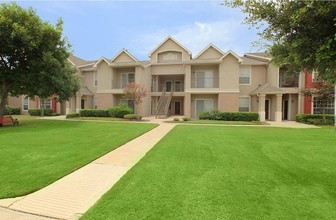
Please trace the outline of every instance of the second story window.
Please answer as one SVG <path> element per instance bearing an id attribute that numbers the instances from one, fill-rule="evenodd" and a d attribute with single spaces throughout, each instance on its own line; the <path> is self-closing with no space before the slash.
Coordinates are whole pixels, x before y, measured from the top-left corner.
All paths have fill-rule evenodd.
<path id="1" fill-rule="evenodd" d="M 204 71 L 198 70 L 200 71 L 196 71 L 195 78 L 195 82 L 196 88 L 213 88 L 214 82 L 213 71 Z"/>
<path id="2" fill-rule="evenodd" d="M 241 68 L 240 66 L 239 80 L 239 84 L 243 85 L 247 85 L 251 84 L 251 67 L 249 66 L 242 66 Z"/>
<path id="3" fill-rule="evenodd" d="M 121 84 L 121 88 L 125 88 L 126 87 L 128 83 L 133 82 L 135 82 L 135 74 L 133 73 L 123 73 L 122 76 Z"/>
<path id="4" fill-rule="evenodd" d="M 97 87 L 98 83 L 97 74 L 97 72 L 94 72 L 93 75 L 94 80 L 93 78 L 94 83 L 94 87 Z"/>

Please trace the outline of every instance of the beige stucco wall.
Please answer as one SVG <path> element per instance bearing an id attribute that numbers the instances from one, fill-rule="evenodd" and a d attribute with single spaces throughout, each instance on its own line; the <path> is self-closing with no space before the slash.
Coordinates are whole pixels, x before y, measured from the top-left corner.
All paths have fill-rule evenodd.
<path id="1" fill-rule="evenodd" d="M 165 65 L 151 66 L 151 70 L 150 71 L 152 75 L 159 75 L 168 74 L 166 75 L 173 74 L 173 75 L 180 74 L 184 74 L 184 70 L 185 70 L 182 64 L 179 64 L 175 65 Z"/>
<path id="2" fill-rule="evenodd" d="M 262 85 L 266 83 L 266 68 L 267 67 L 259 65 L 261 66 L 249 66 L 251 69 L 251 84 L 249 85 L 239 85 L 240 93 L 240 95 L 248 95 L 260 85 Z M 243 66 L 242 64 L 241 66 Z"/>
<path id="3" fill-rule="evenodd" d="M 235 57 L 230 54 L 224 58 L 222 62 L 219 66 L 219 85 L 220 89 L 233 90 L 238 90 L 239 88 L 239 63 L 236 57 Z"/>
<path id="4" fill-rule="evenodd" d="M 107 109 L 112 107 L 113 105 L 113 99 L 112 94 L 100 93 L 98 94 L 97 95 L 97 105 L 98 109 Z"/>
<path id="5" fill-rule="evenodd" d="M 250 112 L 258 112 L 259 105 L 259 101 L 257 96 L 255 95 L 253 96 L 251 96 L 250 99 Z"/>
<path id="6" fill-rule="evenodd" d="M 212 47 L 210 47 L 205 51 L 198 57 L 196 58 L 199 59 L 218 59 L 222 57 L 223 55 L 215 49 Z"/>
<path id="7" fill-rule="evenodd" d="M 109 89 L 111 88 L 111 84 L 112 78 L 111 80 L 112 73 L 111 69 L 106 62 L 100 62 L 100 63 L 97 67 L 97 77 L 98 83 L 97 88 L 98 92 L 100 90 L 104 90 Z"/>
<path id="8" fill-rule="evenodd" d="M 94 86 L 94 73 L 95 72 L 91 71 L 86 72 L 86 71 L 82 73 L 82 87 L 86 87 L 91 91 L 94 93 L 95 93 L 97 89 L 98 88 Z M 99 80 L 98 83 L 99 85 Z"/>
<path id="9" fill-rule="evenodd" d="M 113 62 L 119 63 L 128 62 L 134 62 L 134 61 L 129 55 L 124 52 L 120 53 L 116 58 L 114 58 Z"/>
<path id="10" fill-rule="evenodd" d="M 21 114 L 28 114 L 28 111 L 23 111 L 23 96 L 21 95 L 22 96 L 15 97 L 9 96 L 8 99 L 8 106 L 19 108 L 21 108 Z M 29 99 L 29 109 L 34 109 L 38 108 L 36 106 L 36 101 L 33 99 Z"/>
<path id="11" fill-rule="evenodd" d="M 296 94 L 290 94 L 289 103 L 290 101 L 290 107 L 289 120 L 295 121 L 296 117 L 296 116 L 298 113 L 298 95 Z"/>
<path id="12" fill-rule="evenodd" d="M 191 83 L 190 81 L 191 88 L 195 88 L 196 86 L 196 81 L 195 83 L 196 76 L 196 72 L 202 70 L 208 70 L 213 71 L 213 78 L 214 76 L 213 83 L 213 88 L 219 88 L 219 65 L 217 64 L 213 65 L 192 65 L 191 68 Z"/>
<path id="13" fill-rule="evenodd" d="M 169 39 L 168 39 L 158 48 L 151 54 L 150 58 L 150 62 L 153 63 L 158 63 L 158 54 L 163 52 L 170 51 L 175 51 L 182 52 L 182 61 L 189 60 L 190 58 L 190 56 L 187 51 L 174 42 L 173 40 Z"/>
<path id="14" fill-rule="evenodd" d="M 271 84 L 272 85 L 278 87 L 279 85 L 279 68 L 274 65 L 271 62 L 267 67 L 267 83 Z"/>
<path id="15" fill-rule="evenodd" d="M 229 112 L 238 112 L 239 98 L 239 93 L 220 93 L 218 96 L 218 108 L 220 111 Z"/>

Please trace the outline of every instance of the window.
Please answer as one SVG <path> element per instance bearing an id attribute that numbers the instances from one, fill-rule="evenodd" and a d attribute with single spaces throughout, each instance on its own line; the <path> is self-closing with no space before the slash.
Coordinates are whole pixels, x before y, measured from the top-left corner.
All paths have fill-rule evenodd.
<path id="1" fill-rule="evenodd" d="M 244 67 L 240 67 L 239 83 L 240 84 L 248 84 L 246 85 L 250 84 L 251 72 L 251 67 L 249 66 L 242 66 Z"/>
<path id="2" fill-rule="evenodd" d="M 213 100 L 209 99 L 211 100 L 196 100 L 196 117 L 198 117 L 200 112 L 204 112 L 209 111 L 213 109 Z"/>
<path id="3" fill-rule="evenodd" d="M 126 87 L 128 83 L 133 82 L 135 82 L 135 74 L 133 73 L 123 73 L 122 75 L 121 88 L 125 88 Z"/>
<path id="4" fill-rule="evenodd" d="M 249 112 L 250 110 L 250 97 L 239 97 L 239 112 Z"/>
<path id="5" fill-rule="evenodd" d="M 132 100 L 121 100 L 121 104 L 124 105 L 125 105 L 131 108 L 133 111 L 134 113 L 134 101 Z"/>
<path id="6" fill-rule="evenodd" d="M 27 96 L 23 96 L 22 105 L 23 112 L 24 111 L 28 111 L 29 109 L 29 97 Z"/>
<path id="7" fill-rule="evenodd" d="M 172 53 L 168 53 L 168 54 L 163 55 L 163 61 L 166 61 L 177 60 L 178 58 L 177 54 Z"/>
<path id="8" fill-rule="evenodd" d="M 94 80 L 93 78 L 94 83 L 94 87 L 97 87 L 98 83 L 97 76 L 97 72 L 94 72 L 93 75 Z"/>
<path id="9" fill-rule="evenodd" d="M 43 108 L 43 104 L 45 109 L 51 109 L 51 99 L 40 99 L 40 108 Z"/>
<path id="10" fill-rule="evenodd" d="M 196 73 L 195 82 L 196 88 L 213 88 L 213 72 L 211 71 L 197 71 Z"/>
<path id="11" fill-rule="evenodd" d="M 323 103 L 321 101 L 317 101 L 317 100 L 315 97 L 313 100 L 313 114 L 322 114 L 323 112 L 323 108 L 322 110 Z M 334 114 L 334 101 L 329 101 L 326 103 L 325 112 L 327 114 Z"/>

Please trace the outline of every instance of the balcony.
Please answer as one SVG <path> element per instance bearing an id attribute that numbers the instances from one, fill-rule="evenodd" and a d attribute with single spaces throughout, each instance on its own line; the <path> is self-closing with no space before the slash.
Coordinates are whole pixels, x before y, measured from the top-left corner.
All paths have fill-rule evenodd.
<path id="1" fill-rule="evenodd" d="M 169 81 L 168 83 L 168 81 L 162 84 L 153 83 L 151 87 L 151 92 L 162 92 L 165 85 L 166 85 L 166 91 L 169 92 L 173 89 L 173 92 L 184 92 L 184 84 L 180 82 L 176 81 L 174 83 Z"/>
<path id="2" fill-rule="evenodd" d="M 218 79 L 219 81 L 218 77 L 195 77 L 192 81 L 191 88 L 218 88 L 219 86 Z"/>
<path id="3" fill-rule="evenodd" d="M 299 75 L 286 75 L 284 72 L 280 71 L 279 76 L 279 87 L 282 88 L 293 88 L 298 87 L 299 77 Z"/>

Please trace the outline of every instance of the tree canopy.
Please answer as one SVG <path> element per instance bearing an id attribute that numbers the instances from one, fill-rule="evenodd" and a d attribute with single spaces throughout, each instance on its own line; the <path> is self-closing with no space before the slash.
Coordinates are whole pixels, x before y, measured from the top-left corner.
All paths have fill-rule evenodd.
<path id="1" fill-rule="evenodd" d="M 272 44 L 265 46 L 274 58 L 274 62 L 279 65 L 286 65 L 288 72 L 297 74 L 301 71 L 317 71 L 322 78 L 334 83 L 336 78 L 336 1 L 309 1 L 275 0 L 269 1 L 247 0 L 225 0 L 224 5 L 235 8 L 240 8 L 246 15 L 245 22 L 259 28 L 261 38 Z"/>
<path id="2" fill-rule="evenodd" d="M 66 100 L 77 92 L 79 88 L 79 81 L 74 69 L 68 61 L 70 53 L 70 46 L 67 39 L 62 36 L 62 26 L 63 22 L 60 18 L 55 26 L 40 19 L 32 8 L 26 9 L 21 8 L 15 3 L 8 4 L 4 3 L 0 5 L 0 99 L 0 116 L 3 115 L 6 103 L 9 95 L 16 96 L 23 94 L 32 97 L 36 95 L 42 98 L 46 98 L 56 93 L 60 100 Z"/>

